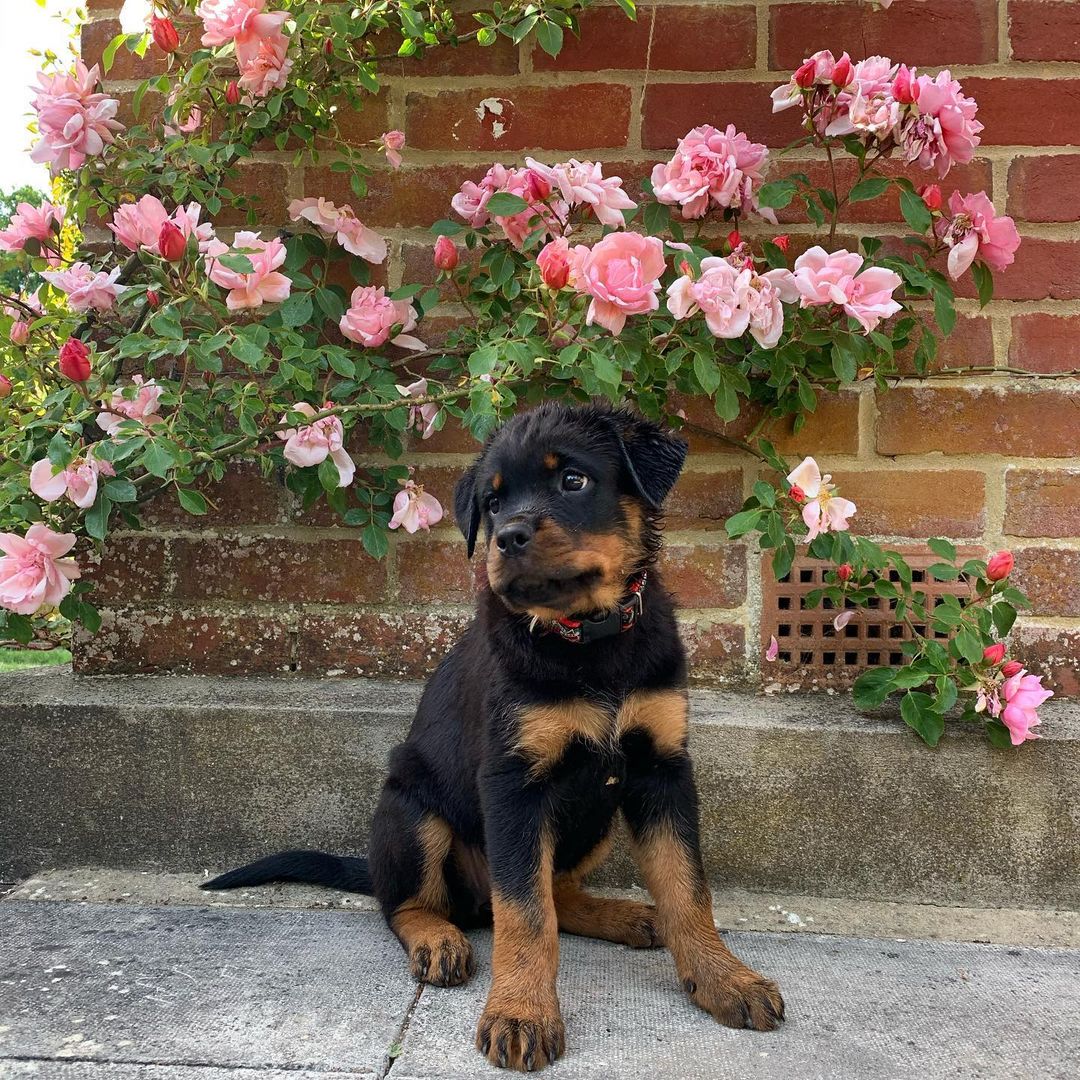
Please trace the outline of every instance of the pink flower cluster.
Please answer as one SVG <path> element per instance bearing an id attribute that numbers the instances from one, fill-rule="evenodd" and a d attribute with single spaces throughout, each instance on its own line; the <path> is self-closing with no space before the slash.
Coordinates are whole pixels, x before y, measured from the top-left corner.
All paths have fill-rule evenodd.
<path id="1" fill-rule="evenodd" d="M 201 251 L 206 251 L 215 237 L 213 226 L 210 222 L 199 223 L 202 209 L 198 203 L 192 202 L 186 206 L 178 206 L 174 213 L 170 216 L 163 203 L 153 195 L 144 195 L 137 202 L 123 205 L 117 209 L 109 226 L 119 242 L 132 251 L 144 250 L 156 255 L 162 255 L 160 244 L 163 227 L 168 223 L 176 227 L 186 241 L 195 235 Z"/>
<path id="2" fill-rule="evenodd" d="M 808 128 L 821 136 L 836 137 L 854 134 L 887 150 L 896 145 L 903 158 L 945 176 L 953 164 L 971 162 L 983 125 L 975 118 L 978 106 L 946 69 L 933 78 L 892 62 L 888 57 L 874 56 L 854 64 L 845 52 L 838 60 L 826 49 L 808 57 L 787 83 L 772 92 L 774 113 L 798 105 L 804 109 Z"/>
<path id="3" fill-rule="evenodd" d="M 725 209 L 731 208 L 745 214 L 755 210 L 772 223 L 776 223 L 775 214 L 770 209 L 758 210 L 756 192 L 761 184 L 768 157 L 766 145 L 751 142 L 746 135 L 730 124 L 722 131 L 709 125 L 697 126 L 681 139 L 671 160 L 654 166 L 650 182 L 656 198 L 661 203 L 680 206 L 683 219 L 702 218 L 712 205 Z"/>
<path id="4" fill-rule="evenodd" d="M 344 435 L 342 422 L 337 415 L 324 417 L 309 425 L 278 432 L 279 437 L 285 441 L 284 457 L 298 467 L 318 466 L 329 456 L 338 471 L 338 487 L 345 487 L 352 483 L 355 471 L 354 462 L 343 446 Z M 317 415 L 317 410 L 307 402 L 300 402 L 293 406 L 293 411 L 311 417 Z M 323 409 L 333 409 L 333 402 L 326 402 Z M 287 422 L 287 416 L 282 416 L 282 423 Z"/>
<path id="5" fill-rule="evenodd" d="M 604 225 L 613 228 L 622 228 L 626 222 L 621 211 L 634 209 L 636 205 L 622 189 L 622 180 L 619 176 L 603 177 L 602 164 L 574 159 L 551 167 L 527 157 L 526 164 L 533 173 L 545 179 L 551 190 L 557 190 L 563 203 L 571 209 L 585 207 Z"/>
<path id="6" fill-rule="evenodd" d="M 427 440 L 435 431 L 435 421 L 440 410 L 440 406 L 432 401 L 421 405 L 410 407 L 406 430 L 415 429 L 422 431 L 421 439 Z M 406 386 L 396 384 L 396 389 L 403 397 L 414 398 L 420 398 L 426 396 L 428 392 L 428 382 L 426 378 L 422 378 Z"/>
<path id="7" fill-rule="evenodd" d="M 467 180 L 451 201 L 453 210 L 475 228 L 483 227 L 493 221 L 500 226 L 507 240 L 516 248 L 520 249 L 528 235 L 537 228 L 543 228 L 550 237 L 561 234 L 568 207 L 563 203 L 547 204 L 553 190 L 547 179 L 530 168 L 508 168 L 496 163 L 488 171 L 478 184 Z M 529 204 L 526 209 L 510 215 L 491 215 L 486 208 L 492 196 L 502 191 L 517 196 Z M 539 217 L 540 224 L 533 223 Z"/>
<path id="8" fill-rule="evenodd" d="M 74 560 L 63 557 L 74 547 L 77 537 L 73 534 L 58 534 L 41 523 L 30 526 L 24 538 L 10 533 L 0 533 L 0 549 L 6 557 L 0 559 L 0 606 L 17 614 L 30 615 L 47 605 L 58 605 L 70 591 L 72 581 L 80 577 L 80 572 Z"/>
<path id="9" fill-rule="evenodd" d="M 73 504 L 82 509 L 89 509 L 94 503 L 97 496 L 99 474 L 108 477 L 115 475 L 115 470 L 110 463 L 89 454 L 83 458 L 76 458 L 65 468 L 56 471 L 47 457 L 35 463 L 30 472 L 30 490 L 46 502 L 52 502 L 66 495 Z"/>
<path id="10" fill-rule="evenodd" d="M 404 527 L 410 534 L 422 529 L 427 530 L 442 519 L 444 511 L 441 505 L 435 497 L 425 492 L 423 487 L 410 479 L 402 482 L 403 488 L 395 497 L 393 505 L 394 512 L 388 524 L 389 529 Z"/>
<path id="11" fill-rule="evenodd" d="M 812 542 L 819 534 L 831 531 L 844 531 L 848 529 L 848 519 L 856 513 L 856 507 L 854 503 L 837 495 L 830 484 L 831 476 L 827 474 L 823 476 L 815 460 L 808 456 L 786 478 L 791 488 L 790 495 L 794 500 L 803 504 L 802 517 L 808 529 L 807 543 Z"/>
<path id="12" fill-rule="evenodd" d="M 135 421 L 147 427 L 162 422 L 163 418 L 159 415 L 160 399 L 164 389 L 153 379 L 144 381 L 143 376 L 137 374 L 131 378 L 135 394 L 126 393 L 123 389 L 114 390 L 109 400 L 107 409 L 98 414 L 96 421 L 97 425 L 110 436 L 114 436 L 124 421 Z"/>
<path id="13" fill-rule="evenodd" d="M 90 310 L 108 310 L 114 307 L 118 297 L 127 287 L 116 283 L 122 271 L 117 267 L 110 272 L 94 271 L 86 262 L 76 262 L 66 269 L 53 271 L 43 271 L 41 276 L 55 287 L 65 293 L 70 307 L 73 311 L 81 313 Z"/>
<path id="14" fill-rule="evenodd" d="M 882 267 L 863 268 L 863 256 L 843 250 L 830 253 L 815 245 L 795 261 L 793 278 L 802 308 L 833 304 L 841 306 L 847 315 L 857 320 L 868 334 L 880 322 L 901 310 L 901 305 L 893 299 L 892 292 L 902 284 L 899 274 Z"/>
<path id="15" fill-rule="evenodd" d="M 323 232 L 336 236 L 337 241 L 345 250 L 373 264 L 381 264 L 387 256 L 387 246 L 385 240 L 375 232 L 363 224 L 348 205 L 338 207 L 321 197 L 292 200 L 288 209 L 290 219 L 294 221 L 304 219 L 318 226 Z"/>
<path id="16" fill-rule="evenodd" d="M 386 293 L 383 287 L 359 286 L 352 292 L 349 309 L 342 316 L 339 327 L 345 337 L 368 348 L 378 348 L 388 341 L 395 345 L 416 350 L 424 350 L 425 344 L 408 333 L 416 327 L 416 314 L 410 303 L 404 300 L 394 301 Z M 397 326 L 401 327 L 397 334 L 391 338 L 392 330 Z"/>
<path id="17" fill-rule="evenodd" d="M 41 246 L 43 254 L 52 266 L 58 266 L 60 259 L 57 247 L 57 235 L 62 227 L 64 215 L 63 208 L 46 201 L 37 207 L 25 202 L 20 202 L 6 229 L 0 230 L 0 251 L 12 252 L 23 250 L 28 242 L 35 241 Z"/>
<path id="18" fill-rule="evenodd" d="M 740 260 L 737 266 L 732 258 L 709 257 L 702 260 L 699 275 L 684 274 L 667 288 L 668 308 L 676 319 L 682 320 L 701 312 L 710 331 L 717 337 L 725 339 L 737 338 L 748 331 L 763 348 L 774 348 L 782 333 L 784 321 L 782 302 L 792 303 L 799 299 L 793 276 L 787 269 L 777 269 L 758 275 L 749 259 Z"/>
<path id="19" fill-rule="evenodd" d="M 963 196 L 954 191 L 948 200 L 951 219 L 942 217 L 935 220 L 935 232 L 950 249 L 947 262 L 949 274 L 955 280 L 964 274 L 977 259 L 994 271 L 1003 270 L 1013 263 L 1021 238 L 1010 216 L 997 216 L 992 204 L 984 192 Z"/>
<path id="20" fill-rule="evenodd" d="M 201 41 L 204 46 L 215 47 L 234 43 L 240 76 L 239 87 L 257 97 L 266 97 L 272 90 L 284 88 L 293 63 L 287 56 L 290 38 L 281 31 L 287 16 L 286 12 L 263 12 L 267 0 L 202 0 L 196 11 L 203 21 L 204 31 Z"/>
<path id="21" fill-rule="evenodd" d="M 279 303 L 287 299 L 291 291 L 291 279 L 277 271 L 286 259 L 287 253 L 283 243 L 279 238 L 263 241 L 258 233 L 242 231 L 236 233 L 232 247 L 214 239 L 206 247 L 208 274 L 211 281 L 227 290 L 226 305 L 230 311 L 261 307 L 263 303 Z M 246 272 L 229 269 L 219 260 L 226 254 L 246 255 L 252 265 L 252 271 Z"/>
<path id="22" fill-rule="evenodd" d="M 1030 675 L 1018 661 L 1010 661 L 984 679 L 978 690 L 975 712 L 984 712 L 1003 723 L 1009 729 L 1011 745 L 1017 746 L 1028 740 L 1041 737 L 1031 729 L 1041 723 L 1036 710 L 1054 695 L 1052 691 L 1043 688 L 1040 676 Z M 994 646 L 995 650 L 1000 648 L 1000 656 L 995 652 L 985 658 L 996 666 L 1004 656 L 1004 646 Z"/>
<path id="23" fill-rule="evenodd" d="M 88 70 L 82 60 L 76 60 L 74 72 L 54 74 L 40 73 L 31 104 L 36 113 L 40 140 L 31 152 L 31 160 L 48 165 L 53 176 L 65 169 L 78 169 L 88 158 L 101 154 L 105 146 L 113 142 L 117 131 L 123 130 L 123 124 L 115 119 L 120 102 L 94 89 L 100 80 L 98 66 Z"/>

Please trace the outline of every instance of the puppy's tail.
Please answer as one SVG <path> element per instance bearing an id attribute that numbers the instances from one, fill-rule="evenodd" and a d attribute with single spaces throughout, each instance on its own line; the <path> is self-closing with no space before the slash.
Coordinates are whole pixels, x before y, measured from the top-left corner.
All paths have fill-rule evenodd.
<path id="1" fill-rule="evenodd" d="M 258 885 L 279 881 L 296 882 L 324 885 L 346 891 L 371 894 L 373 890 L 367 857 L 337 856 L 313 850 L 291 850 L 268 856 L 244 866 L 229 871 L 201 884 L 202 889 L 219 890 Z"/>

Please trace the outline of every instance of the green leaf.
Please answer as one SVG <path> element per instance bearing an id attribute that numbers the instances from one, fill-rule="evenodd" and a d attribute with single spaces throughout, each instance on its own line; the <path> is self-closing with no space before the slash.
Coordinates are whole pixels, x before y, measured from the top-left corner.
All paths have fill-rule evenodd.
<path id="1" fill-rule="evenodd" d="M 190 489 L 177 488 L 177 493 L 180 505 L 187 513 L 198 516 L 205 515 L 208 508 L 206 498 L 200 493 Z"/>
<path id="2" fill-rule="evenodd" d="M 106 482 L 104 486 L 104 493 L 115 503 L 122 503 L 133 502 L 137 497 L 137 490 L 134 484 L 124 478 L 115 478 Z"/>
<path id="3" fill-rule="evenodd" d="M 536 38 L 542 49 L 552 57 L 557 57 L 562 48 L 564 35 L 562 27 L 550 21 L 542 21 L 536 28 Z"/>
<path id="4" fill-rule="evenodd" d="M 328 354 L 328 361 L 331 367 L 337 374 L 350 379 L 354 377 L 356 372 L 355 368 L 355 364 L 351 358 L 344 354 L 339 352 L 333 351 Z"/>
<path id="5" fill-rule="evenodd" d="M 616 2 L 626 15 L 633 20 L 636 20 L 636 9 L 634 0 L 616 0 Z"/>
<path id="6" fill-rule="evenodd" d="M 985 724 L 986 737 L 994 747 L 1000 749 L 1012 749 L 1010 731 L 1000 719 L 988 719 Z"/>
<path id="7" fill-rule="evenodd" d="M 141 465 L 152 475 L 163 478 L 167 475 L 168 471 L 175 463 L 175 457 L 172 451 L 163 443 L 155 441 L 148 444 L 141 458 Z"/>
<path id="8" fill-rule="evenodd" d="M 465 230 L 465 226 L 461 223 L 446 219 L 441 219 L 433 224 L 430 231 L 437 236 L 448 236 L 452 237 L 458 235 Z"/>
<path id="9" fill-rule="evenodd" d="M 872 177 L 863 180 L 856 184 L 851 190 L 848 197 L 850 203 L 873 200 L 888 191 L 889 180 L 882 177 Z"/>
<path id="10" fill-rule="evenodd" d="M 1008 603 L 998 601 L 991 609 L 993 623 L 999 637 L 1004 638 L 1010 633 L 1017 616 L 1017 610 Z"/>
<path id="11" fill-rule="evenodd" d="M 984 646 L 980 638 L 970 627 L 965 625 L 958 632 L 955 640 L 957 648 L 964 659 L 970 664 L 978 664 L 983 658 Z"/>
<path id="12" fill-rule="evenodd" d="M 646 231 L 650 236 L 655 236 L 666 231 L 670 222 L 670 207 L 662 203 L 651 201 L 645 204 L 643 218 L 643 223 Z"/>
<path id="13" fill-rule="evenodd" d="M 779 209 L 788 206 L 796 194 L 796 185 L 792 180 L 785 179 L 763 184 L 758 193 L 759 206 Z"/>
<path id="14" fill-rule="evenodd" d="M 934 301 L 935 309 L 935 319 L 943 335 L 947 336 L 951 334 L 957 319 L 957 315 L 952 297 L 944 290 L 940 289 L 935 291 Z"/>
<path id="15" fill-rule="evenodd" d="M 976 284 L 980 307 L 984 307 L 992 298 L 994 289 L 992 272 L 984 263 L 976 262 L 972 266 L 973 277 Z"/>
<path id="16" fill-rule="evenodd" d="M 932 710 L 933 701 L 929 695 L 908 690 L 901 702 L 901 715 L 905 722 L 917 732 L 927 745 L 935 747 L 944 731 L 944 719 Z"/>
<path id="17" fill-rule="evenodd" d="M 930 212 L 923 200 L 914 190 L 901 190 L 900 201 L 901 211 L 906 222 L 915 232 L 921 235 L 931 227 L 933 220 Z"/>
<path id="18" fill-rule="evenodd" d="M 856 680 L 853 686 L 853 701 L 859 709 L 871 709 L 880 706 L 888 697 L 893 690 L 893 681 L 894 673 L 891 668 L 874 668 L 860 675 Z"/>
<path id="19" fill-rule="evenodd" d="M 794 543 L 790 537 L 786 537 L 784 543 L 776 549 L 772 562 L 772 569 L 774 576 L 778 581 L 787 577 L 790 572 L 796 552 Z"/>
<path id="20" fill-rule="evenodd" d="M 936 682 L 937 692 L 932 708 L 936 713 L 943 714 L 949 711 L 956 703 L 958 696 L 956 682 L 952 679 L 945 676 L 939 676 Z"/>
<path id="21" fill-rule="evenodd" d="M 220 262 L 225 268 L 238 273 L 251 273 L 255 270 L 251 260 L 246 254 L 230 253 L 218 257 L 216 261 Z"/>
<path id="22" fill-rule="evenodd" d="M 86 513 L 84 523 L 87 533 L 93 538 L 101 540 L 107 535 L 108 527 L 108 521 L 112 508 L 112 501 L 101 491 L 92 507 Z"/>
<path id="23" fill-rule="evenodd" d="M 508 192 L 497 192 L 490 197 L 485 207 L 486 212 L 493 216 L 512 216 L 528 209 L 529 204 L 523 198 Z"/>
<path id="24" fill-rule="evenodd" d="M 339 486 L 340 480 L 340 475 L 337 465 L 331 456 L 327 456 L 320 464 L 318 468 L 318 478 L 324 490 L 328 492 L 335 492 Z"/>
<path id="25" fill-rule="evenodd" d="M 735 539 L 757 528 L 763 516 L 764 512 L 760 509 L 752 509 L 739 512 L 727 519 L 724 525 L 729 539 Z"/>
<path id="26" fill-rule="evenodd" d="M 47 453 L 48 459 L 54 467 L 54 474 L 57 469 L 66 467 L 72 459 L 73 453 L 64 436 L 62 431 L 57 431 L 48 444 Z"/>
<path id="27" fill-rule="evenodd" d="M 29 616 L 12 614 L 4 611 L 0 611 L 0 638 L 8 637 L 23 645 L 30 643 L 34 635 L 33 625 Z"/>
<path id="28" fill-rule="evenodd" d="M 93 634 L 97 633 L 101 626 L 101 617 L 96 607 L 89 603 L 81 600 L 77 602 L 77 617 L 89 633 Z"/>
<path id="29" fill-rule="evenodd" d="M 704 393 L 711 396 L 720 385 L 722 378 L 719 366 L 712 356 L 700 352 L 695 355 L 693 367 L 695 375 Z"/>
<path id="30" fill-rule="evenodd" d="M 379 559 L 384 558 L 390 548 L 386 532 L 375 523 L 371 523 L 362 531 L 361 540 L 365 549 L 372 557 Z"/>
<path id="31" fill-rule="evenodd" d="M 959 576 L 959 571 L 955 567 L 945 563 L 935 563 L 928 567 L 927 571 L 934 579 L 942 581 L 949 581 L 956 580 Z"/>
<path id="32" fill-rule="evenodd" d="M 940 538 L 932 538 L 927 541 L 928 546 L 932 552 L 941 558 L 950 562 L 955 561 L 957 553 L 954 545 L 946 539 Z"/>
<path id="33" fill-rule="evenodd" d="M 316 303 L 328 320 L 338 324 L 345 309 L 343 301 L 332 289 L 321 287 L 316 290 L 315 297 Z"/>
<path id="34" fill-rule="evenodd" d="M 313 314 L 313 305 L 310 293 L 293 293 L 282 302 L 280 310 L 282 321 L 285 326 L 293 328 L 304 326 L 311 322 Z"/>
<path id="35" fill-rule="evenodd" d="M 104 50 L 101 57 L 101 64 L 103 73 L 108 73 L 113 65 L 116 54 L 120 46 L 126 42 L 127 36 L 124 32 L 112 38 Z"/>

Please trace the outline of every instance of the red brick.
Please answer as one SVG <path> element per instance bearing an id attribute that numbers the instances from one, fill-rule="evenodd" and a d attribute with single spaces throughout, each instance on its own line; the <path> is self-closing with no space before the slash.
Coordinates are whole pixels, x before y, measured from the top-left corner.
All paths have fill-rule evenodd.
<path id="1" fill-rule="evenodd" d="M 1080 7 L 1072 0 L 1009 0 L 1008 11 L 1012 55 L 1015 60 L 1068 61 L 1080 61 Z"/>
<path id="2" fill-rule="evenodd" d="M 170 594 L 171 584 L 168 569 L 168 542 L 160 537 L 129 534 L 109 537 L 101 550 L 94 548 L 79 552 L 78 560 L 82 573 L 82 580 L 90 582 L 94 588 L 89 600 L 97 605 L 160 600 Z"/>
<path id="3" fill-rule="evenodd" d="M 858 448 L 858 394 L 849 390 L 837 393 L 820 393 L 816 411 L 808 416 L 805 424 L 798 434 L 793 433 L 793 421 L 790 417 L 772 420 L 759 433 L 770 440 L 780 453 L 809 453 L 821 455 L 832 453 L 855 453 Z M 734 438 L 745 438 L 760 418 L 760 410 L 744 404 L 743 414 L 733 423 L 725 425 L 716 415 L 712 401 L 701 397 L 680 400 L 691 423 Z M 729 450 L 721 441 L 689 429 L 685 433 L 692 452 L 721 452 Z"/>
<path id="4" fill-rule="evenodd" d="M 1080 550 L 1044 547 L 1014 548 L 1016 564 L 1010 580 L 1027 595 L 1032 604 L 1031 613 L 1035 615 L 1062 616 L 1080 616 Z"/>
<path id="5" fill-rule="evenodd" d="M 627 140 L 630 109 L 630 87 L 599 83 L 583 83 L 566 87 L 517 86 L 444 91 L 428 94 L 413 92 L 406 96 L 407 122 L 410 144 L 417 149 L 447 149 L 492 151 L 504 156 L 508 152 L 539 149 L 572 150 L 602 147 L 621 147 Z M 502 111 L 497 115 L 481 103 L 497 99 Z"/>
<path id="6" fill-rule="evenodd" d="M 714 71 L 753 67 L 755 59 L 756 15 L 753 6 L 722 7 L 714 6 L 667 6 L 640 10 L 637 21 L 631 21 L 619 9 L 612 7 L 593 8 L 579 15 L 581 36 L 566 35 L 563 48 L 557 58 L 550 57 L 538 47 L 533 48 L 533 68 L 538 71 L 597 71 L 609 69 L 639 70 L 649 66 L 650 71 Z M 651 29 L 655 11 L 655 27 Z"/>
<path id="7" fill-rule="evenodd" d="M 713 685 L 738 681 L 745 676 L 746 663 L 745 634 L 742 625 L 727 623 L 715 623 L 704 620 L 680 620 L 680 632 L 687 651 L 689 664 L 689 675 L 692 682 L 704 685 Z"/>
<path id="8" fill-rule="evenodd" d="M 471 618 L 471 612 L 443 610 L 419 613 L 355 612 L 343 617 L 312 614 L 301 617 L 298 645 L 299 670 L 307 674 L 329 673 L 350 675 L 403 677 L 417 679 L 428 676 L 454 645 Z"/>
<path id="9" fill-rule="evenodd" d="M 1006 474 L 1006 506 L 1004 530 L 1006 534 L 1023 537 L 1080 537 L 1080 471 L 1010 469 Z"/>
<path id="10" fill-rule="evenodd" d="M 377 95 L 366 94 L 363 99 L 363 107 L 357 110 L 350 107 L 336 114 L 339 132 L 342 139 L 352 146 L 360 146 L 376 139 L 390 127 L 388 111 L 388 92 L 384 89 Z M 335 149 L 333 140 L 321 140 L 322 145 L 330 149 Z"/>
<path id="11" fill-rule="evenodd" d="M 423 57 L 393 58 L 380 63 L 380 72 L 391 78 L 406 80 L 410 78 L 477 75 L 487 78 L 498 75 L 513 75 L 519 71 L 519 49 L 507 38 L 501 36 L 490 46 L 479 46 L 474 39 L 455 46 L 436 47 L 429 50 Z M 402 39 L 374 37 L 377 52 L 383 54 L 396 50 Z M 478 26 L 469 13 L 461 13 L 454 17 L 459 33 L 467 33 Z"/>
<path id="12" fill-rule="evenodd" d="M 642 145 L 648 149 L 670 150 L 693 127 L 706 123 L 719 127 L 734 123 L 754 141 L 777 147 L 783 146 L 797 139 L 802 131 L 796 109 L 773 114 L 770 93 L 774 86 L 773 81 L 713 83 L 703 81 L 686 84 L 652 82 L 646 91 L 643 112 Z"/>
<path id="13" fill-rule="evenodd" d="M 924 320 L 938 340 L 937 354 L 929 370 L 934 371 L 949 367 L 984 366 L 993 366 L 994 360 L 992 327 L 989 317 L 959 315 L 952 333 L 943 340 L 932 316 L 928 314 Z M 907 349 L 897 355 L 897 367 L 902 374 L 915 375 L 914 354 L 919 339 L 917 334 Z"/>
<path id="14" fill-rule="evenodd" d="M 726 518 L 738 511 L 743 501 L 741 469 L 720 468 L 685 470 L 665 503 L 665 525 L 668 530 L 687 529 L 721 530 Z"/>
<path id="15" fill-rule="evenodd" d="M 149 608 L 104 609 L 102 627 L 95 636 L 79 630 L 73 650 L 75 671 L 85 674 L 113 674 L 166 672 L 192 672 L 208 675 L 227 674 L 248 675 L 290 670 L 291 642 L 285 617 L 272 613 L 217 613 L 194 610 L 175 610 L 156 604 Z"/>
<path id="16" fill-rule="evenodd" d="M 1080 455 L 1080 426 L 1074 393 L 1043 388 L 1029 392 L 991 388 L 931 387 L 922 388 L 900 387 L 878 395 L 877 451 L 882 454 L 897 455 L 931 452 L 1051 457 L 1071 457 Z"/>
<path id="17" fill-rule="evenodd" d="M 285 521 L 289 494 L 277 477 L 265 478 L 254 463 L 233 463 L 229 465 L 221 482 L 206 481 L 196 487 L 205 497 L 209 505 L 208 514 L 196 518 L 181 508 L 172 487 L 149 501 L 141 512 L 141 521 L 146 526 L 178 526 L 195 529 L 225 525 L 255 525 L 278 524 Z"/>
<path id="18" fill-rule="evenodd" d="M 116 50 L 112 67 L 107 73 L 102 70 L 102 79 L 109 80 L 145 79 L 165 72 L 168 68 L 167 59 L 152 43 L 145 57 L 140 58 L 123 46 Z M 118 19 L 106 19 L 100 21 L 83 23 L 80 33 L 80 53 L 88 67 L 101 63 L 102 54 L 113 39 L 122 32 Z"/>
<path id="19" fill-rule="evenodd" d="M 289 169 L 280 163 L 254 162 L 242 166 L 238 175 L 230 182 L 233 190 L 242 191 L 247 197 L 255 199 L 255 209 L 258 216 L 257 228 L 265 230 L 264 236 L 269 236 L 273 227 L 287 225 L 289 221 L 287 207 L 290 200 L 288 193 Z M 238 210 L 226 203 L 214 218 L 214 224 L 219 227 L 247 227 L 247 210 Z"/>
<path id="20" fill-rule="evenodd" d="M 660 564 L 665 583 L 674 595 L 678 606 L 684 608 L 736 608 L 746 600 L 746 553 L 743 545 L 725 544 L 719 547 L 708 547 L 690 544 L 672 543 L 665 546 Z"/>
<path id="21" fill-rule="evenodd" d="M 1015 639 L 1010 648 L 1010 654 L 1021 661 L 1032 673 L 1043 676 L 1043 684 L 1060 696 L 1080 697 L 1080 665 L 1076 662 L 1080 654 L 1080 628 L 1076 630 L 1032 625 L 1025 621 L 1014 635 Z"/>
<path id="22" fill-rule="evenodd" d="M 1008 177 L 1008 213 L 1016 218 L 1036 222 L 1067 222 L 1080 220 L 1080 154 L 1017 157 L 1010 165 Z"/>
<path id="23" fill-rule="evenodd" d="M 467 557 L 465 539 L 459 536 L 452 540 L 405 536 L 400 539 L 396 549 L 397 581 L 397 597 L 405 603 L 451 602 L 467 604 L 473 602 L 476 590 L 473 568 Z"/>
<path id="24" fill-rule="evenodd" d="M 1080 104 L 1080 78 L 965 78 L 961 80 L 965 92 L 979 103 L 978 119 L 985 125 L 981 137 L 984 145 L 1070 145 L 1076 142 L 1076 119 Z"/>
<path id="25" fill-rule="evenodd" d="M 1064 300 L 1080 298 L 1080 242 L 1039 239 L 1027 237 L 1022 242 L 1016 254 L 1015 262 L 1004 271 L 994 274 L 995 298 L 1011 300 L 1037 300 L 1046 298 Z M 976 296 L 972 275 L 965 275 L 956 285 L 957 295 L 970 298 Z"/>
<path id="26" fill-rule="evenodd" d="M 177 578 L 176 595 L 183 599 L 217 599 L 279 602 L 350 603 L 375 601 L 384 597 L 386 586 L 386 564 L 368 556 L 358 540 L 316 538 L 308 542 L 272 537 L 238 537 L 210 540 L 178 540 L 174 542 L 174 562 Z"/>
<path id="27" fill-rule="evenodd" d="M 1012 321 L 1012 335 L 1009 354 L 1009 364 L 1033 372 L 1050 373 L 1080 370 L 1080 351 L 1077 346 L 1080 336 L 1080 316 L 1057 316 L 1039 313 L 1015 316 Z"/>
<path id="28" fill-rule="evenodd" d="M 856 0 L 836 4 L 804 3 L 770 5 L 770 68 L 793 71 L 809 54 L 818 49 L 830 49 L 837 57 L 846 50 L 855 61 L 874 54 L 889 55 L 910 65 L 941 66 L 995 62 L 997 58 L 997 5 L 995 0 L 933 0 L 920 4 L 916 14 L 900 2 L 887 10 Z"/>
<path id="29" fill-rule="evenodd" d="M 981 537 L 985 526 L 985 475 L 975 471 L 832 471 L 833 479 L 844 496 L 856 503 L 858 510 L 855 521 L 860 534 L 893 535 L 913 537 L 944 536 L 960 538 Z"/>

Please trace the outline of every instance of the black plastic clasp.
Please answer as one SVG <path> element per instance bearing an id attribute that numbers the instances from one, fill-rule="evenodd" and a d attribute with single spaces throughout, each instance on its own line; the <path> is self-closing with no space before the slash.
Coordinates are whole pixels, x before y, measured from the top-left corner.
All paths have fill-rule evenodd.
<path id="1" fill-rule="evenodd" d="M 600 618 L 588 618 L 581 620 L 580 631 L 582 643 L 588 643 L 619 634 L 622 629 L 622 609 L 616 608 Z"/>

